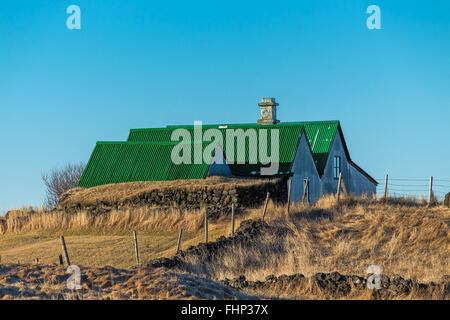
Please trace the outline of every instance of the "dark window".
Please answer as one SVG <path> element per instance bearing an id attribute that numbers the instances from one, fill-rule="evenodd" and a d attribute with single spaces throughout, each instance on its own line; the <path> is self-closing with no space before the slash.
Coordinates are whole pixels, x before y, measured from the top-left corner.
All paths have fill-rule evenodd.
<path id="1" fill-rule="evenodd" d="M 339 175 L 341 172 L 341 157 L 335 155 L 333 165 L 334 179 L 339 179 Z"/>

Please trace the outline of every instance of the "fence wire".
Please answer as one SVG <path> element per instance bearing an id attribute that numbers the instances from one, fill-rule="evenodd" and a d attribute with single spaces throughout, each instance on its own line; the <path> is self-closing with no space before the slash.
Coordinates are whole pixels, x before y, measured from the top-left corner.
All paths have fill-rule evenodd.
<path id="1" fill-rule="evenodd" d="M 430 189 L 430 179 L 394 178 L 388 177 L 387 192 L 387 196 L 402 197 L 412 197 L 428 199 Z M 437 179 L 433 177 L 432 192 L 434 197 L 439 200 L 443 200 L 446 194 L 450 192 L 450 179 Z M 379 183 L 377 187 L 377 196 L 384 196 L 385 182 L 385 178 L 374 179 Z"/>

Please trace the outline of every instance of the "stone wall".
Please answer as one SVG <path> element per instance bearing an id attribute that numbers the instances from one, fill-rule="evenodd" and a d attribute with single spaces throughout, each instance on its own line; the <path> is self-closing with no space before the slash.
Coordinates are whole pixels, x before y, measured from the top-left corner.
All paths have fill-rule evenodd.
<path id="1" fill-rule="evenodd" d="M 125 209 L 141 207 L 176 208 L 187 210 L 196 210 L 205 207 L 212 216 L 222 213 L 226 213 L 230 211 L 233 202 L 237 208 L 250 208 L 260 206 L 264 203 L 267 192 L 270 192 L 270 196 L 271 200 L 277 203 L 282 203 L 287 201 L 287 187 L 286 178 L 279 178 L 257 183 L 243 186 L 236 184 L 211 186 L 193 189 L 178 188 L 173 188 L 156 189 L 125 200 L 117 203 L 111 203 L 104 200 L 100 200 L 95 204 L 70 203 L 59 207 L 59 210 L 64 210 L 68 212 L 72 212 L 80 210 L 85 210 L 96 213 L 110 212 L 113 209 Z"/>

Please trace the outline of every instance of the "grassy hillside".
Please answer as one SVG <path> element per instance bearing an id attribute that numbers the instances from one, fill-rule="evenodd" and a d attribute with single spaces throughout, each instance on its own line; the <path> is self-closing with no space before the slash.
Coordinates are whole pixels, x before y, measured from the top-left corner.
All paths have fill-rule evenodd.
<path id="1" fill-rule="evenodd" d="M 269 223 L 259 232 L 254 230 L 256 235 L 250 240 L 223 246 L 213 258 L 205 254 L 188 253 L 184 258 L 191 271 L 216 279 L 233 278 L 241 274 L 251 281 L 261 281 L 271 275 L 295 274 L 300 273 L 310 277 L 319 272 L 329 273 L 336 272 L 353 275 L 366 276 L 368 266 L 378 265 L 384 275 L 397 275 L 422 282 L 440 282 L 445 275 L 449 275 L 450 239 L 449 235 L 450 209 L 441 207 L 427 207 L 410 203 L 398 203 L 394 201 L 384 204 L 368 199 L 355 200 L 348 198 L 338 203 L 332 198 L 324 198 L 313 207 L 301 206 L 294 206 L 291 216 L 285 216 L 285 208 L 271 207 L 268 213 Z"/>
<path id="2" fill-rule="evenodd" d="M 61 252 L 60 236 L 64 235 L 66 243 L 72 264 L 101 267 L 107 265 L 123 268 L 127 268 L 136 264 L 132 231 L 137 229 L 140 260 L 147 261 L 162 257 L 169 257 L 175 254 L 177 241 L 180 227 L 184 226 L 182 249 L 192 246 L 204 241 L 203 212 L 189 212 L 182 214 L 178 212 L 170 212 L 163 216 L 155 216 L 153 212 L 147 212 L 144 208 L 136 211 L 118 212 L 113 212 L 108 215 L 91 215 L 85 212 L 80 212 L 76 214 L 48 213 L 40 212 L 31 213 L 24 211 L 20 217 L 8 218 L 0 229 L 0 255 L 2 263 L 33 263 L 37 257 L 42 264 L 52 264 L 58 262 L 58 256 Z M 211 241 L 229 232 L 229 225 L 224 221 L 209 223 L 209 237 Z"/>
<path id="3" fill-rule="evenodd" d="M 21 299 L 95 300 L 104 299 L 112 300 L 149 299 L 222 299 L 255 299 L 255 297 L 246 295 L 237 290 L 211 280 L 186 273 L 169 271 L 162 268 L 154 269 L 120 269 L 109 267 L 98 268 L 88 267 L 81 267 L 82 278 L 80 290 L 69 290 L 66 283 L 69 276 L 65 267 L 52 265 L 46 266 L 15 264 L 1 265 L 0 282 L 0 300 Z"/>
<path id="4" fill-rule="evenodd" d="M 367 267 L 373 264 L 379 265 L 385 274 L 397 274 L 424 282 L 440 280 L 443 275 L 449 274 L 450 243 L 449 239 L 450 210 L 442 207 L 428 207 L 408 201 L 402 202 L 391 200 L 386 204 L 367 199 L 344 199 L 338 203 L 331 197 L 321 199 L 315 206 L 297 205 L 291 207 L 291 214 L 287 216 L 285 207 L 270 205 L 265 220 L 272 226 L 284 230 L 283 237 L 268 232 L 254 239 L 251 244 L 238 244 L 223 249 L 213 261 L 201 256 L 186 256 L 194 270 L 202 270 L 203 275 L 218 280 L 244 275 L 250 280 L 263 280 L 267 275 L 298 274 L 312 275 L 318 272 L 336 272 L 365 276 Z M 185 227 L 182 250 L 204 241 L 202 211 L 183 212 L 175 211 L 161 213 L 142 208 L 135 210 L 94 215 L 83 211 L 73 214 L 19 211 L 9 215 L 0 225 L 0 254 L 3 262 L 33 263 L 37 256 L 42 263 L 56 263 L 61 249 L 59 235 L 65 235 L 72 263 L 84 266 L 99 266 L 110 265 L 123 268 L 135 265 L 132 230 L 138 230 L 141 261 L 147 261 L 160 257 L 169 257 L 175 254 L 178 233 L 181 226 Z M 228 236 L 230 229 L 230 217 L 222 217 L 218 220 L 210 222 L 210 242 L 221 236 Z M 238 214 L 236 229 L 244 219 L 259 219 L 262 207 Z"/>

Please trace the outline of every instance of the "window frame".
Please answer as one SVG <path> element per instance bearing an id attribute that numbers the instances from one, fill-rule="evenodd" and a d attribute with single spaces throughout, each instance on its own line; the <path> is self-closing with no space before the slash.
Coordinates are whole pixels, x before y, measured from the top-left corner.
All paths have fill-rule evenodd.
<path id="1" fill-rule="evenodd" d="M 339 175 L 342 171 L 342 158 L 339 156 L 334 156 L 333 159 L 333 177 L 336 181 L 337 180 L 339 179 Z"/>

